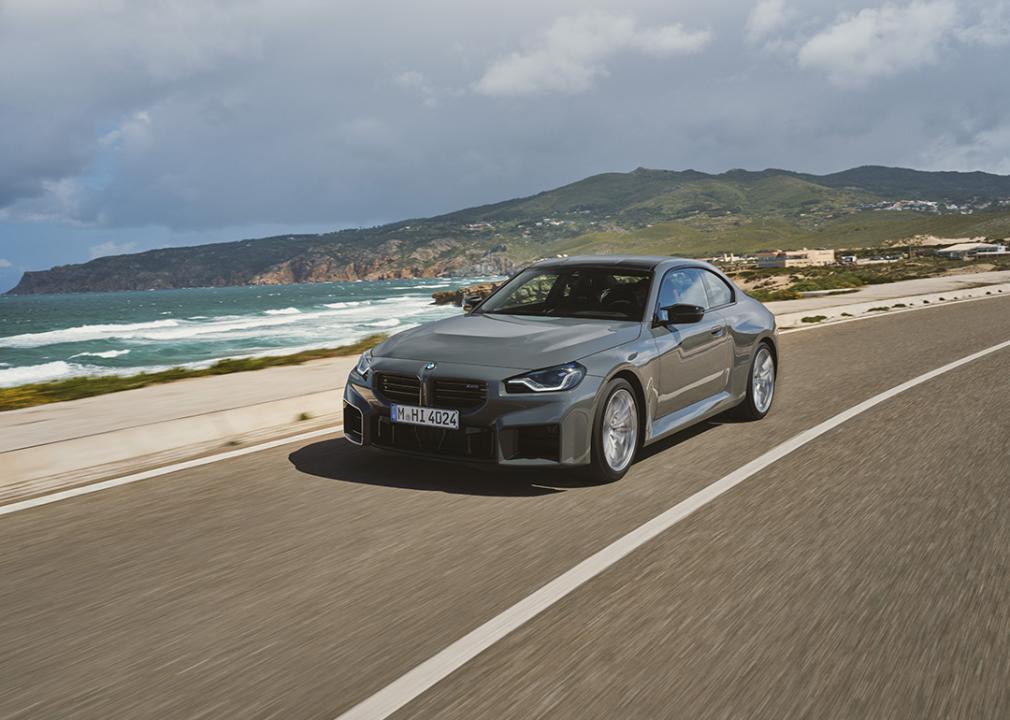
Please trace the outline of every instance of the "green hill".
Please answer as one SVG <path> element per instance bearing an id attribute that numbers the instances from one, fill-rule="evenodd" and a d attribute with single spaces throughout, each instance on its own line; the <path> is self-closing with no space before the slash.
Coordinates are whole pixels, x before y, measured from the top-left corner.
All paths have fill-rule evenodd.
<path id="1" fill-rule="evenodd" d="M 1006 198 L 1010 189 L 1010 177 L 980 172 L 924 171 L 876 166 L 864 166 L 824 176 L 802 175 L 796 176 L 822 185 L 835 188 L 858 188 L 885 197 L 897 197 L 913 199 L 943 199 L 959 202 L 970 201 L 977 198 Z"/>
<path id="2" fill-rule="evenodd" d="M 1005 237 L 1010 234 L 1010 177 L 983 173 L 931 172 L 868 166 L 822 176 L 772 169 L 756 172 L 735 169 L 718 175 L 639 168 L 629 173 L 605 173 L 527 197 L 466 209 L 444 215 L 328 234 L 281 236 L 100 258 L 91 262 L 26 273 L 12 294 L 330 281 L 334 280 L 499 273 L 535 258 L 562 253 L 642 253 L 699 256 L 775 248 L 822 247 L 847 248 L 896 243 L 916 235 Z"/>

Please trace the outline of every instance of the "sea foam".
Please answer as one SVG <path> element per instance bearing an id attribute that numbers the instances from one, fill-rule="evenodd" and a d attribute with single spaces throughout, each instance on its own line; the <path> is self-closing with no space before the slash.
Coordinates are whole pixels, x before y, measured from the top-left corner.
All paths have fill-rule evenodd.
<path id="1" fill-rule="evenodd" d="M 70 356 L 69 360 L 80 357 L 94 357 L 106 359 L 109 359 L 126 355 L 130 353 L 131 349 L 122 349 L 120 350 L 99 351 L 89 352 L 83 352 Z"/>
<path id="2" fill-rule="evenodd" d="M 38 365 L 0 369 L 0 387 L 8 387 L 25 384 L 45 382 L 60 379 L 78 374 L 87 374 L 86 366 L 62 361 L 54 361 Z"/>
<path id="3" fill-rule="evenodd" d="M 171 319 L 135 323 L 83 325 L 64 329 L 16 335 L 0 338 L 0 347 L 29 348 L 61 343 L 82 342 L 111 338 L 128 338 L 142 336 L 146 332 L 157 329 L 175 327 L 179 325 L 179 321 Z"/>

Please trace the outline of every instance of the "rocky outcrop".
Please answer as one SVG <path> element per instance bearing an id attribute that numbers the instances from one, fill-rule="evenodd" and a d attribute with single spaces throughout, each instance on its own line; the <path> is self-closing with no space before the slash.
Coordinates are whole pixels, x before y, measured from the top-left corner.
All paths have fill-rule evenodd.
<path id="1" fill-rule="evenodd" d="M 462 307 L 465 300 L 477 297 L 482 300 L 492 293 L 499 285 L 495 283 L 479 283 L 455 290 L 451 291 L 440 291 L 432 294 L 434 304 L 439 305 L 446 305 L 450 304 Z"/>
<path id="2" fill-rule="evenodd" d="M 465 248 L 460 241 L 450 238 L 439 238 L 416 249 L 409 255 L 410 259 L 422 263 L 430 263 L 448 254 L 453 255 L 458 254 L 460 250 Z"/>

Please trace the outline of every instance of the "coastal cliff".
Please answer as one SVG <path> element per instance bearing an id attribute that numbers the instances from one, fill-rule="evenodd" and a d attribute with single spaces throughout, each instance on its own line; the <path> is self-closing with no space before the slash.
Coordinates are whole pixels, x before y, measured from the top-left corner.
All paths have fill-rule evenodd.
<path id="1" fill-rule="evenodd" d="M 26 272 L 10 294 L 62 293 L 234 286 L 239 285 L 277 285 L 342 281 L 510 274 L 515 266 L 505 253 L 494 248 L 460 247 L 457 241 L 437 240 L 416 247 L 396 238 L 375 245 L 350 242 L 337 233 L 332 236 L 289 236 L 185 248 L 171 248 L 130 255 L 100 258 L 84 264 L 60 266 L 41 272 Z"/>

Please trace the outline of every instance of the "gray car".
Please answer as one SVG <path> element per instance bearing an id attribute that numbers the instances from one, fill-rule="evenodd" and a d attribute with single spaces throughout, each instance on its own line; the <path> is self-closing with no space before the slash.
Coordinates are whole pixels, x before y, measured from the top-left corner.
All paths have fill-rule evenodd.
<path id="1" fill-rule="evenodd" d="M 760 419 L 768 413 L 774 397 L 778 363 L 777 334 L 773 315 L 713 266 L 698 261 L 665 257 L 615 257 L 575 257 L 537 262 L 512 277 L 469 313 L 399 333 L 361 356 L 344 389 L 344 436 L 352 443 L 418 455 L 520 467 L 586 467 L 601 480 L 616 480 L 626 473 L 640 448 L 729 409 L 744 419 Z"/>

